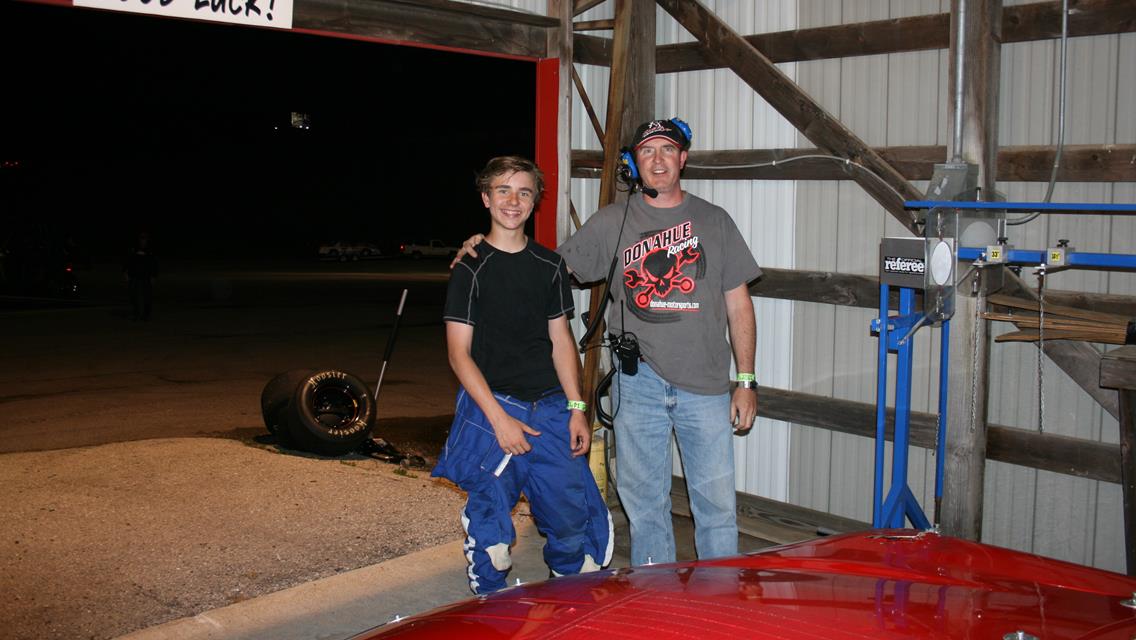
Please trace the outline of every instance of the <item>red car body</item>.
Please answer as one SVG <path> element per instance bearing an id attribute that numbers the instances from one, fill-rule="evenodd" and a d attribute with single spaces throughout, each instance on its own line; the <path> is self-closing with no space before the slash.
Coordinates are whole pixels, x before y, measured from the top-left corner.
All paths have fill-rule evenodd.
<path id="1" fill-rule="evenodd" d="M 926 638 L 1132 640 L 1136 637 L 1135 578 L 932 533 L 907 530 L 876 530 L 822 538 L 725 559 L 635 567 L 567 577 L 520 586 L 446 606 L 384 626 L 358 637 L 370 640 L 409 639 L 584 638 L 645 640 L 775 638 L 784 640 Z"/>

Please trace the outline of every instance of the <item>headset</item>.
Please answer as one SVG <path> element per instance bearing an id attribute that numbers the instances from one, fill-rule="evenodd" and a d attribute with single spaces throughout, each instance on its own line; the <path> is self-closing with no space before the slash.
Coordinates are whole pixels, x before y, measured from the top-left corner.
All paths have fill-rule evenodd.
<path id="1" fill-rule="evenodd" d="M 621 151 L 619 159 L 620 173 L 629 183 L 641 183 L 641 178 L 640 173 L 634 159 L 634 153 L 632 148 L 628 147 L 623 147 Z M 685 139 L 683 146 L 683 150 L 689 149 L 693 138 L 693 134 L 689 125 L 684 121 L 676 117 L 669 120 L 682 134 Z"/>
<path id="2" fill-rule="evenodd" d="M 578 342 L 581 352 L 585 351 L 590 340 L 598 330 L 606 311 L 618 257 L 618 249 L 626 222 L 630 198 L 625 203 L 623 218 L 616 243 L 616 252 L 613 256 L 606 279 L 600 306 L 595 315 L 582 314 L 586 330 Z M 619 360 L 626 374 L 636 375 L 640 352 L 636 337 L 631 333 L 622 331 L 618 334 L 610 333 L 608 343 L 613 352 L 613 356 Z M 634 159 L 633 150 L 629 147 L 624 147 L 621 151 L 618 172 L 618 176 L 630 185 L 633 191 L 636 187 L 645 194 L 657 198 L 657 191 L 644 186 Z M 668 121 L 679 130 L 684 140 L 682 150 L 689 149 L 693 137 L 692 130 L 686 122 L 676 117 Z"/>

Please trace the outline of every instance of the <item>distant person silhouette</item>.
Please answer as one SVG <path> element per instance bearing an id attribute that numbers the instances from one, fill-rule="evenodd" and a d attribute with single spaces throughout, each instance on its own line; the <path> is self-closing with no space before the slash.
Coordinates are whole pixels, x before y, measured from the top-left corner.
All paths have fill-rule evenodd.
<path id="1" fill-rule="evenodd" d="M 129 295 L 132 307 L 132 320 L 137 321 L 148 321 L 151 315 L 153 291 L 153 281 L 158 272 L 157 260 L 151 247 L 148 233 L 141 231 L 126 257 L 123 268 L 128 284 Z"/>

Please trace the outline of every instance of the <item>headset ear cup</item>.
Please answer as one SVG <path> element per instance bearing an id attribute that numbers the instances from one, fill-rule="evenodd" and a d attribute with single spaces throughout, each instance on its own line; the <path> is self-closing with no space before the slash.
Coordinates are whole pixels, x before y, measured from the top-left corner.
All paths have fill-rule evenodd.
<path id="1" fill-rule="evenodd" d="M 620 158 L 620 162 L 627 170 L 629 175 L 632 180 L 638 180 L 640 177 L 633 155 L 629 150 L 625 149 L 621 151 Z"/>
<path id="2" fill-rule="evenodd" d="M 676 117 L 671 119 L 670 122 L 681 131 L 686 139 L 686 143 L 685 148 L 689 148 L 691 145 L 693 137 L 692 131 L 689 125 L 684 121 Z"/>

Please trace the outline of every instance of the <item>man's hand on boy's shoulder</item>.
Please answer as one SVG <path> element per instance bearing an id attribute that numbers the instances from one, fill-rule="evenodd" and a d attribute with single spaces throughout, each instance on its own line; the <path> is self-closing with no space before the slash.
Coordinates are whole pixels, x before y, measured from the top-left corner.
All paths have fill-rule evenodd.
<path id="1" fill-rule="evenodd" d="M 478 257 L 475 247 L 482 242 L 485 238 L 484 234 L 475 234 L 463 242 L 461 248 L 455 256 L 450 265 L 450 269 L 453 269 L 461 260 L 467 254 L 474 258 Z"/>
<path id="2" fill-rule="evenodd" d="M 523 455 L 532 449 L 524 434 L 534 436 L 541 436 L 540 432 L 507 414 L 491 423 L 500 447 L 506 453 L 514 455 Z"/>
<path id="3" fill-rule="evenodd" d="M 573 457 L 577 457 L 587 454 L 590 450 L 592 431 L 589 427 L 585 414 L 578 411 L 571 411 L 569 426 L 570 440 Z"/>

